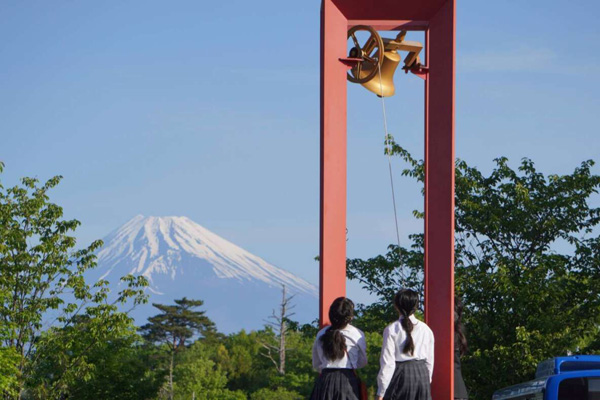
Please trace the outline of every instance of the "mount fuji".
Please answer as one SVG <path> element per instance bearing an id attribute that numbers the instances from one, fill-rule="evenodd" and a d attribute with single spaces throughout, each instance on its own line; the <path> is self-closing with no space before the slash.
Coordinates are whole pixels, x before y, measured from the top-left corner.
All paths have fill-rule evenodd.
<path id="1" fill-rule="evenodd" d="M 119 292 L 119 278 L 128 274 L 145 276 L 148 280 L 149 303 L 138 307 L 131 312 L 138 325 L 144 324 L 149 316 L 155 315 L 158 311 L 150 303 L 173 304 L 173 300 L 185 297 L 204 300 L 203 309 L 216 324 L 219 331 L 228 333 L 244 329 L 260 329 L 265 321 L 279 305 L 283 285 L 289 294 L 294 296 L 291 303 L 295 305 L 293 319 L 303 323 L 313 321 L 317 316 L 317 291 L 315 286 L 287 271 L 273 265 L 213 233 L 186 217 L 146 217 L 138 215 L 104 238 L 104 245 L 98 253 L 98 266 L 87 275 L 92 282 L 98 279 L 109 280 L 113 292 Z"/>

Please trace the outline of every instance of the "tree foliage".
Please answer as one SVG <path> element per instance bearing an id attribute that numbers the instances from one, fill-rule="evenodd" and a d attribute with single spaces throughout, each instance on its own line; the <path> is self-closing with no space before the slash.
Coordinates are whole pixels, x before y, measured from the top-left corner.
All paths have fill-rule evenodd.
<path id="1" fill-rule="evenodd" d="M 597 335 L 600 321 L 600 237 L 592 230 L 600 221 L 600 209 L 589 206 L 590 197 L 600 188 L 600 177 L 591 173 L 592 161 L 584 162 L 570 174 L 545 176 L 536 170 L 532 161 L 524 159 L 516 171 L 509 167 L 506 159 L 500 157 L 493 172 L 487 177 L 463 162 L 458 163 L 457 186 L 457 270 L 456 274 L 457 288 L 467 306 L 466 317 L 473 352 L 466 362 L 467 377 L 476 384 L 473 393 L 485 398 L 501 383 L 511 383 L 531 378 L 539 361 L 552 356 L 585 352 L 588 337 Z M 477 368 L 495 364 L 505 382 L 477 372 Z"/>
<path id="2" fill-rule="evenodd" d="M 175 385 L 175 398 L 179 399 L 218 400 L 245 400 L 246 396 L 240 391 L 232 391 L 227 388 L 227 377 L 223 368 L 210 358 L 210 352 L 201 341 L 197 341 L 185 351 L 180 353 L 174 373 Z"/>
<path id="3" fill-rule="evenodd" d="M 0 331 L 2 368 L 9 371 L 17 369 L 12 378 L 0 380 L 4 388 L 4 395 L 20 397 L 43 359 L 43 349 L 56 345 L 64 346 L 65 336 L 61 335 L 59 340 L 52 341 L 58 332 L 65 332 L 77 324 L 90 329 L 92 346 L 109 339 L 129 323 L 126 316 L 117 312 L 117 305 L 132 299 L 135 305 L 146 300 L 141 288 L 147 283 L 141 278 L 125 277 L 126 288 L 118 294 L 113 302 L 108 301 L 108 282 L 100 281 L 90 286 L 85 281 L 83 273 L 96 266 L 95 252 L 103 243 L 97 240 L 84 249 L 76 249 L 75 231 L 80 224 L 77 220 L 63 220 L 63 209 L 50 201 L 48 192 L 60 182 L 61 177 L 57 176 L 42 184 L 35 178 L 23 178 L 20 185 L 5 189 L 0 183 L 0 280 L 0 320 L 2 324 Z M 55 371 L 51 391 L 53 397 L 61 396 L 66 386 L 74 379 L 89 375 L 84 356 L 78 359 L 65 360 L 61 369 Z"/>
<path id="4" fill-rule="evenodd" d="M 203 336 L 215 329 L 214 323 L 205 315 L 205 311 L 196 310 L 205 303 L 201 300 L 193 300 L 185 298 L 175 300 L 175 305 L 165 305 L 153 303 L 154 307 L 162 312 L 148 319 L 148 323 L 140 328 L 144 338 L 150 342 L 167 344 L 169 348 L 175 351 L 184 347 L 189 339 L 198 334 Z"/>
<path id="5" fill-rule="evenodd" d="M 289 391 L 280 387 L 276 389 L 262 388 L 255 392 L 250 396 L 250 400 L 301 400 L 305 398 L 295 392 Z"/>
<path id="6" fill-rule="evenodd" d="M 174 379 L 175 357 L 176 353 L 184 349 L 189 339 L 197 335 L 205 336 L 215 331 L 214 323 L 205 315 L 205 311 L 196 310 L 203 305 L 203 300 L 192 300 L 185 298 L 176 300 L 174 305 L 153 304 L 154 307 L 162 312 L 148 319 L 148 323 L 140 328 L 143 336 L 148 342 L 161 344 L 165 346 L 169 354 L 169 398 L 173 399 L 175 395 Z"/>
<path id="7" fill-rule="evenodd" d="M 538 171 L 531 160 L 523 159 L 517 169 L 512 169 L 506 158 L 498 158 L 492 172 L 486 175 L 460 159 L 456 164 L 456 226 L 455 245 L 456 289 L 466 306 L 465 319 L 471 351 L 464 359 L 464 371 L 474 399 L 488 399 L 495 389 L 532 378 L 537 363 L 543 359 L 568 353 L 583 353 L 594 348 L 600 322 L 600 237 L 595 229 L 600 222 L 600 209 L 590 206 L 590 201 L 600 186 L 600 177 L 592 173 L 593 161 L 585 161 L 570 174 L 547 176 Z M 422 276 L 423 244 L 422 234 L 415 234 L 411 249 L 391 248 L 386 256 L 378 256 L 368 260 L 348 260 L 349 276 L 360 281 L 367 290 L 378 295 L 379 301 L 363 310 L 362 323 L 375 325 L 387 317 L 392 318 L 388 305 L 401 284 L 398 266 L 411 271 L 404 284 L 418 289 Z M 403 174 L 424 182 L 424 162 L 415 159 L 403 148 L 392 142 L 392 152 L 409 164 Z M 415 211 L 415 216 L 421 218 L 423 212 Z"/>
<path id="8" fill-rule="evenodd" d="M 53 329 L 46 333 L 40 353 L 42 360 L 35 372 L 34 379 L 28 391 L 29 397 L 39 399 L 56 398 L 56 392 L 66 397 L 89 399 L 150 399 L 155 397 L 164 380 L 166 371 L 160 367 L 154 349 L 143 347 L 131 319 L 112 324 L 119 329 L 112 330 L 111 337 L 105 337 L 103 341 L 97 341 L 94 337 L 97 327 L 86 318 L 82 318 L 72 326 L 60 329 Z M 66 368 L 74 363 L 78 364 L 77 369 L 86 373 L 69 374 L 74 368 Z M 64 374 L 68 373 L 70 379 L 55 379 Z M 119 318 L 123 318 L 124 314 L 115 314 Z"/>

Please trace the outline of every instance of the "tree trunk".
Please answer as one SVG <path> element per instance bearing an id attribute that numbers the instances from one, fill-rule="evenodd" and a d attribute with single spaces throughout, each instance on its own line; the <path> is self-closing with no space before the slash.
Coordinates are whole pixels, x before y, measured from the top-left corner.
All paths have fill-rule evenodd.
<path id="1" fill-rule="evenodd" d="M 286 321 L 286 305 L 287 307 L 286 291 L 285 284 L 282 291 L 281 316 L 279 334 L 280 332 L 279 355 L 279 372 L 281 375 L 285 375 L 285 371 L 286 343 L 286 328 L 287 330 Z"/>
<path id="2" fill-rule="evenodd" d="M 173 400 L 174 396 L 173 381 L 173 379 L 174 357 L 175 353 L 173 350 L 171 353 L 170 365 L 169 370 L 169 384 L 170 388 L 169 393 L 170 400 Z"/>

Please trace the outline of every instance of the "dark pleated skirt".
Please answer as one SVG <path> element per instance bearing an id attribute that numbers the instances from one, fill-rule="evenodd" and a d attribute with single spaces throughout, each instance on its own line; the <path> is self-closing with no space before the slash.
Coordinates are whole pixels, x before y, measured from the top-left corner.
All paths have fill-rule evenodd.
<path id="1" fill-rule="evenodd" d="M 322 370 L 316 382 L 310 398 L 312 400 L 360 400 L 360 395 L 359 382 L 353 370 L 347 369 L 330 368 Z"/>
<path id="2" fill-rule="evenodd" d="M 385 393 L 384 400 L 432 400 L 431 393 L 429 374 L 425 361 L 421 360 L 412 360 L 404 362 L 397 362 L 394 373 L 389 386 Z"/>

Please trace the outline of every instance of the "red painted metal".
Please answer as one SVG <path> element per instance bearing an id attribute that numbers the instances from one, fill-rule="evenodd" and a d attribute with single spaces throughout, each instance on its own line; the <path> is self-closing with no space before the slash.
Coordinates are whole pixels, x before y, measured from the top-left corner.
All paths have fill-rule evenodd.
<path id="1" fill-rule="evenodd" d="M 345 65 L 348 70 L 352 68 L 360 62 L 362 61 L 362 58 L 340 58 L 339 61 L 343 64 Z"/>
<path id="2" fill-rule="evenodd" d="M 435 363 L 432 387 L 432 397 L 436 399 L 453 399 L 453 348 L 454 344 L 453 313 L 454 287 L 454 138 L 455 13 L 455 0 L 448 0 L 435 16 L 431 19 L 426 42 L 426 58 L 429 69 L 426 84 L 425 174 L 425 306 L 426 321 L 435 334 Z"/>
<path id="3" fill-rule="evenodd" d="M 421 66 L 417 67 L 406 70 L 407 73 L 410 72 L 416 76 L 424 80 L 427 80 L 428 76 L 429 68 L 426 66 Z"/>
<path id="4" fill-rule="evenodd" d="M 429 22 L 427 21 L 396 20 L 348 20 L 348 27 L 350 28 L 357 25 L 366 25 L 371 26 L 375 29 L 379 31 L 397 31 L 401 30 L 412 31 L 424 31 L 428 28 Z"/>
<path id="5" fill-rule="evenodd" d="M 322 5 L 321 60 L 321 139 L 320 238 L 320 299 L 319 312 L 321 325 L 328 324 L 328 308 L 335 298 L 345 295 L 346 289 L 346 99 L 347 85 L 346 81 L 347 67 L 338 60 L 347 56 L 347 20 L 335 5 L 330 0 L 325 0 Z"/>
<path id="6" fill-rule="evenodd" d="M 425 307 L 427 323 L 431 326 L 436 339 L 434 376 L 432 385 L 433 397 L 437 400 L 451 400 L 453 396 L 453 315 L 454 271 L 453 267 L 454 249 L 454 104 L 455 0 L 322 0 L 321 31 L 321 172 L 320 283 L 320 324 L 328 324 L 327 315 L 329 306 L 336 297 L 345 295 L 346 269 L 346 72 L 351 60 L 345 62 L 347 46 L 347 29 L 351 26 L 362 24 L 370 25 L 379 30 L 423 30 L 426 36 L 425 59 L 428 66 L 412 72 L 425 80 L 425 261 Z"/>
<path id="7" fill-rule="evenodd" d="M 349 20 L 369 20 L 388 21 L 392 20 L 421 21 L 430 21 L 437 13 L 447 0 L 331 0 L 332 3 L 336 5 L 342 14 Z"/>

